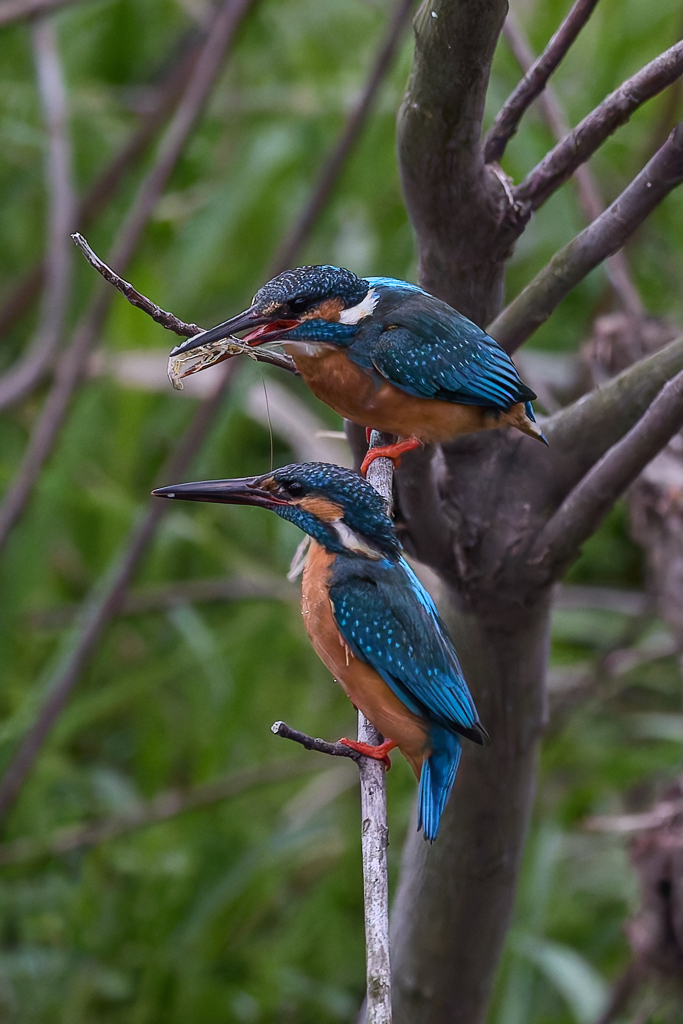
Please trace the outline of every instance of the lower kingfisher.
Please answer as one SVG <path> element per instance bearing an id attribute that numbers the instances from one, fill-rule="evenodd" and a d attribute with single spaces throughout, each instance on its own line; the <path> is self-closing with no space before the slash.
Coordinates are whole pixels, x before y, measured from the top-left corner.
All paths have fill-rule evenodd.
<path id="1" fill-rule="evenodd" d="M 405 438 L 397 444 L 372 449 L 365 458 L 363 473 L 372 459 L 382 455 L 397 459 L 401 453 L 425 443 L 446 442 L 455 436 L 509 425 L 547 443 L 535 420 L 531 402 L 537 396 L 521 379 L 509 356 L 493 338 L 442 300 L 407 282 L 383 277 L 360 279 L 348 270 L 331 266 L 306 266 L 281 273 L 258 290 L 249 309 L 174 348 L 170 359 L 215 343 L 246 330 L 242 341 L 252 347 L 278 341 L 292 357 L 301 375 L 315 395 L 344 417 L 362 425 Z M 186 367 L 183 377 L 235 353 L 219 349 Z"/>
<path id="2" fill-rule="evenodd" d="M 482 744 L 486 736 L 466 684 L 451 640 L 432 600 L 403 557 L 383 498 L 361 476 L 337 466 L 319 462 L 286 466 L 259 477 L 177 484 L 156 489 L 154 495 L 188 500 L 253 505 L 270 509 L 298 526 L 312 537 L 302 579 L 302 611 L 306 629 L 315 651 L 354 703 L 386 739 L 378 747 L 343 738 L 343 743 L 365 755 L 381 760 L 389 767 L 388 751 L 398 746 L 419 780 L 418 827 L 430 842 L 437 837 L 440 818 L 452 788 L 461 755 L 460 735 Z"/>

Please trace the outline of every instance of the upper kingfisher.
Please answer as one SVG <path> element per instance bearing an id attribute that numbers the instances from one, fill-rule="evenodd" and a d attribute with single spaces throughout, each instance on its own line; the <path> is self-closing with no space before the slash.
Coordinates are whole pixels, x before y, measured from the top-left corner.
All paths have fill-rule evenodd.
<path id="1" fill-rule="evenodd" d="M 288 466 L 258 477 L 177 484 L 156 489 L 153 494 L 169 498 L 261 506 L 296 524 L 312 538 L 302 579 L 302 611 L 306 630 L 316 652 L 356 706 L 387 739 L 377 747 L 344 738 L 341 742 L 390 766 L 388 752 L 398 745 L 419 779 L 418 826 L 430 842 L 437 837 L 440 818 L 453 785 L 461 753 L 460 735 L 482 744 L 486 736 L 466 684 L 451 640 L 432 600 L 404 559 L 383 499 L 374 488 L 354 472 L 331 464 L 308 463 Z"/>
<path id="2" fill-rule="evenodd" d="M 331 266 L 307 266 L 280 273 L 258 290 L 249 308 L 214 328 L 190 338 L 172 351 L 171 359 L 246 330 L 243 341 L 252 346 L 281 342 L 313 393 L 341 415 L 361 425 L 405 438 L 398 444 L 370 449 L 362 468 L 379 455 L 395 458 L 422 443 L 443 442 L 463 434 L 510 425 L 547 443 L 535 420 L 531 402 L 537 395 L 523 382 L 509 356 L 493 338 L 442 300 L 407 282 L 384 277 L 361 279 L 348 270 Z M 232 353 L 220 352 L 187 369 L 183 376 L 227 357 Z"/>

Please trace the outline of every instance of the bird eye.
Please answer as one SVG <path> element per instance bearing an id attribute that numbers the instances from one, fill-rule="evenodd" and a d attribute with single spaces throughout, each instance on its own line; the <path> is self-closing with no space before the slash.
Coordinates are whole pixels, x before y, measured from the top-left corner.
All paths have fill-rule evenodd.
<path id="1" fill-rule="evenodd" d="M 291 496 L 295 497 L 300 495 L 303 493 L 304 489 L 303 485 L 297 481 L 293 481 L 286 485 L 288 491 Z"/>
<path id="2" fill-rule="evenodd" d="M 294 314 L 299 314 L 306 311 L 311 303 L 310 297 L 304 296 L 293 299 L 289 303 L 289 307 Z"/>

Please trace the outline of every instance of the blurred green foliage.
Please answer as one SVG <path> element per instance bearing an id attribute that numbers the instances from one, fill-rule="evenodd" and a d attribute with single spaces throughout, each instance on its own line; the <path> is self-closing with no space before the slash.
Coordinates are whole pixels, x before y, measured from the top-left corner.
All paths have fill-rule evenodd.
<path id="1" fill-rule="evenodd" d="M 278 782 L 84 851 L 4 869 L 0 875 L 0 1019 L 23 1024 L 167 1024 L 181 1022 L 353 1022 L 363 993 L 364 963 L 357 791 L 350 776 L 322 760 L 316 777 Z M 119 617 L 112 625 L 13 811 L 5 838 L 44 837 L 63 825 L 121 813 L 169 787 L 197 784 L 244 767 L 300 756 L 272 737 L 268 726 L 278 717 L 314 734 L 335 737 L 354 729 L 352 708 L 309 649 L 296 607 L 274 600 L 247 600 Z M 541 780 L 516 913 L 491 1015 L 492 1024 L 590 1024 L 628 953 L 620 925 L 636 903 L 635 885 L 622 840 L 582 832 L 581 820 L 590 813 L 644 805 L 680 767 L 680 678 L 675 660 L 649 641 L 662 625 L 614 613 L 562 611 L 555 616 L 551 677 L 554 714 L 544 746 Z M 387 0 L 260 0 L 240 31 L 237 45 L 128 273 L 136 285 L 179 315 L 209 325 L 242 308 L 262 279 L 273 250 L 308 194 L 315 173 L 361 86 L 386 22 Z M 36 613 L 84 601 L 110 565 L 197 403 L 173 392 L 133 390 L 102 374 L 84 385 L 40 485 L 4 556 L 0 597 L 0 766 L 6 761 L 38 705 L 50 673 L 73 641 L 72 627 L 41 626 Z M 69 88 L 76 177 L 82 191 L 123 145 L 157 78 L 175 59 L 203 6 L 198 0 L 89 0 L 56 16 Z M 415 253 L 400 194 L 394 151 L 394 118 L 410 66 L 411 44 L 407 38 L 364 134 L 300 260 L 346 264 L 356 271 L 415 278 Z M 0 295 L 39 257 L 44 240 L 44 146 L 29 33 L 23 24 L 0 32 Z M 145 585 L 223 575 L 285 572 L 300 537 L 286 524 L 258 510 L 203 506 L 170 508 L 136 583 Z M 555 81 L 573 124 L 621 80 L 678 38 L 682 11 L 675 0 L 603 0 Z M 191 474 L 199 478 L 262 472 L 270 461 L 269 431 L 249 417 L 245 397 L 263 377 L 292 389 L 329 428 L 340 425 L 294 382 L 251 365 L 244 367 Z M 641 229 L 628 252 L 647 307 L 680 321 L 681 203 L 679 191 Z M 593 160 L 607 199 L 643 164 L 677 107 L 666 95 L 647 105 Z M 571 183 L 538 214 L 517 248 L 507 281 L 513 294 L 582 224 Z M 642 587 L 642 564 L 619 509 L 586 548 L 570 577 L 579 583 Z M 606 300 L 604 273 L 597 270 L 562 306 L 533 342 L 551 351 L 575 349 Z M 169 335 L 119 299 L 107 321 L 104 344 L 111 351 L 168 351 Z M 40 395 L 0 419 L 0 483 L 10 481 L 39 408 Z M 411 774 L 399 757 L 389 779 L 392 885 L 415 791 Z M 552 139 L 533 111 L 509 149 L 504 166 L 517 180 L 542 156 Z M 150 156 L 132 170 L 88 236 L 105 253 Z M 538 50 L 565 13 L 565 2 L 524 2 L 519 12 Z M 494 112 L 516 81 L 519 72 L 503 43 L 496 58 L 488 108 Z M 3 339 L 0 366 L 10 365 L 32 332 L 35 308 Z M 625 647 L 643 654 L 631 670 L 616 675 L 605 670 L 608 653 Z M 93 272 L 78 261 L 72 320 L 94 287 Z M 277 433 L 273 453 L 278 465 L 298 456 Z M 571 687 L 578 677 L 590 679 L 588 690 Z"/>

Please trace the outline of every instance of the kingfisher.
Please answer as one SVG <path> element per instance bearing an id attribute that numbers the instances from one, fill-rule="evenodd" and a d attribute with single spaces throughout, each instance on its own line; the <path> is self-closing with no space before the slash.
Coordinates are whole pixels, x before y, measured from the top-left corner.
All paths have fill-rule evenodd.
<path id="1" fill-rule="evenodd" d="M 510 425 L 548 444 L 535 419 L 531 402 L 537 396 L 522 380 L 506 351 L 483 330 L 446 303 L 413 284 L 386 277 L 359 278 L 349 270 L 332 266 L 306 266 L 282 272 L 258 290 L 249 308 L 206 332 L 195 335 L 172 350 L 171 360 L 208 345 L 207 357 L 191 363 L 180 376 L 185 376 L 236 353 L 214 347 L 217 342 L 246 331 L 241 341 L 252 347 L 278 342 L 283 347 L 314 394 L 342 416 L 369 429 L 373 428 L 402 438 L 396 444 L 371 448 L 363 464 L 363 474 L 374 457 L 387 456 L 397 461 L 403 453 L 426 443 L 446 442 L 459 435 Z"/>
<path id="2" fill-rule="evenodd" d="M 462 674 L 456 652 L 434 603 L 405 560 L 383 497 L 357 473 L 331 464 L 307 463 L 287 466 L 257 477 L 175 484 L 154 490 L 153 495 L 174 499 L 258 506 L 270 509 L 312 537 L 302 577 L 302 612 L 307 633 L 317 654 L 356 706 L 386 739 L 377 747 L 343 737 L 341 742 L 364 755 L 383 761 L 389 767 L 389 751 L 398 746 L 419 780 L 418 827 L 428 841 L 436 840 L 441 816 L 453 785 L 461 754 L 461 736 L 482 744 L 487 737 Z"/>

